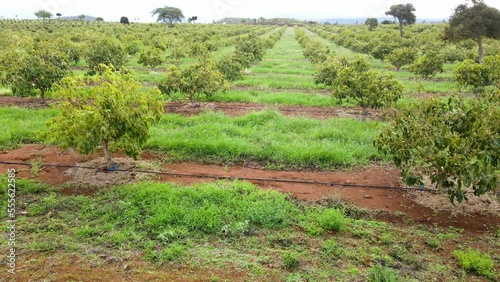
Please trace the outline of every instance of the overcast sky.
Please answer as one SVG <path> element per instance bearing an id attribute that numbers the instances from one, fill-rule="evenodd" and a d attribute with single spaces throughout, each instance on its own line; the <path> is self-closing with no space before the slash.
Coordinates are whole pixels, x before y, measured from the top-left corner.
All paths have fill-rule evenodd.
<path id="1" fill-rule="evenodd" d="M 226 17 L 248 17 L 253 18 L 290 17 L 315 20 L 319 19 L 385 17 L 384 13 L 391 5 L 410 2 L 415 6 L 417 19 L 448 19 L 457 5 L 465 2 L 465 0 L 407 0 L 403 1 L 393 0 L 352 0 L 342 1 L 336 0 L 322 1 L 318 0 L 296 1 L 244 0 L 192 0 L 188 1 L 174 0 L 167 1 L 161 0 L 144 0 L 140 1 L 126 0 L 0 0 L 0 17 L 7 18 L 28 18 L 35 19 L 34 12 L 40 9 L 50 10 L 53 14 L 60 13 L 64 16 L 88 15 L 98 17 L 103 17 L 105 21 L 119 21 L 120 16 L 127 16 L 131 20 L 138 19 L 142 22 L 151 22 L 156 20 L 151 15 L 151 11 L 157 7 L 170 6 L 180 8 L 186 17 L 198 16 L 200 22 L 211 22 Z M 500 9 L 500 0 L 485 0 L 487 5 Z"/>

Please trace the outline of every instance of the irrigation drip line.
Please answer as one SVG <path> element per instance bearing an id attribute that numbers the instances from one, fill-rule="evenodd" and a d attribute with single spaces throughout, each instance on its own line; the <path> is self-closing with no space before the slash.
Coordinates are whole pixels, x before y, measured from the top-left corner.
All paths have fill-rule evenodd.
<path id="1" fill-rule="evenodd" d="M 269 182 L 290 183 L 316 185 L 335 186 L 380 189 L 390 189 L 423 191 L 436 193 L 438 191 L 434 189 L 407 188 L 396 186 L 374 185 L 363 184 L 341 183 L 328 182 L 292 179 L 270 178 L 240 177 L 230 176 L 212 175 L 189 173 L 166 172 L 156 171 L 137 170 L 121 169 L 116 169 L 109 171 L 105 169 L 86 166 L 51 164 L 37 164 L 43 167 L 49 167 L 72 168 L 96 170 L 103 170 L 111 173 L 115 171 L 118 172 L 123 172 L 146 173 L 152 174 L 173 176 L 188 177 L 205 178 L 222 179 L 233 180 L 237 179 L 241 180 Z M 15 165 L 32 166 L 32 163 L 20 162 L 12 162 L 0 161 L 0 164 Z"/>

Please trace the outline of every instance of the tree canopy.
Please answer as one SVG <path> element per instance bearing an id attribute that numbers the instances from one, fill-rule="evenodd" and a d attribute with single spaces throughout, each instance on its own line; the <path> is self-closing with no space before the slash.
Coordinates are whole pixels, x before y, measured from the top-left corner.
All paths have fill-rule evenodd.
<path id="1" fill-rule="evenodd" d="M 50 122 L 50 132 L 46 132 L 46 138 L 60 144 L 65 147 L 75 147 L 80 153 L 89 154 L 101 147 L 104 152 L 108 170 L 114 167 L 109 151 L 122 150 L 127 155 L 135 158 L 140 155 L 142 147 L 149 137 L 151 126 L 161 118 L 164 103 L 160 92 L 156 89 L 144 89 L 142 85 L 132 78 L 133 72 L 129 71 L 116 71 L 111 67 L 100 64 L 102 75 L 96 75 L 91 77 L 73 76 L 66 77 L 56 88 L 54 96 L 63 99 L 58 106 L 61 113 Z"/>
<path id="2" fill-rule="evenodd" d="M 49 11 L 44 10 L 40 10 L 36 12 L 34 13 L 36 14 L 34 14 L 37 18 L 48 19 L 52 17 L 54 15 Z"/>
<path id="3" fill-rule="evenodd" d="M 152 11 L 152 16 L 157 16 L 157 21 L 160 22 L 164 22 L 169 24 L 169 26 L 173 26 L 174 21 L 175 22 L 180 22 L 185 18 L 181 10 L 177 8 L 173 7 L 166 6 L 162 8 L 157 8 Z"/>
<path id="4" fill-rule="evenodd" d="M 449 20 L 449 27 L 446 28 L 445 33 L 445 39 L 456 41 L 466 39 L 472 39 L 476 41 L 478 45 L 478 50 L 479 62 L 482 62 L 484 57 L 483 51 L 482 38 L 485 37 L 489 38 L 500 39 L 500 11 L 495 8 L 487 6 L 482 0 L 472 0 L 473 5 L 469 7 L 468 3 L 462 4 L 456 7 L 454 13 Z"/>
<path id="5" fill-rule="evenodd" d="M 397 19 L 399 23 L 400 31 L 400 36 L 403 37 L 403 25 L 408 24 L 414 24 L 416 21 L 416 17 L 414 13 L 412 12 L 416 11 L 415 7 L 410 3 L 406 3 L 408 4 L 403 4 L 393 5 L 391 6 L 389 11 L 385 12 L 386 15 L 390 15 Z"/>

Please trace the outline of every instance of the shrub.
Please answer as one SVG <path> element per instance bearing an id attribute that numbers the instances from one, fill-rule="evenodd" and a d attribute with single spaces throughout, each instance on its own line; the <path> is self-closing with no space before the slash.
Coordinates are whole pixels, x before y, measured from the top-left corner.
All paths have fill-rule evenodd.
<path id="1" fill-rule="evenodd" d="M 482 252 L 477 250 L 473 250 L 461 251 L 458 250 L 453 252 L 453 254 L 459 263 L 461 267 L 465 270 L 472 271 L 478 274 L 478 275 L 493 279 L 495 278 L 495 272 L 492 260 L 489 255 L 485 253 L 480 253 Z"/>
<path id="2" fill-rule="evenodd" d="M 369 66 L 367 61 L 363 57 L 359 56 L 352 60 L 350 60 L 344 56 L 329 56 L 327 60 L 320 65 L 317 70 L 314 77 L 314 82 L 317 84 L 324 84 L 327 86 L 333 86 L 334 82 L 337 77 L 339 70 L 349 67 L 353 67 L 356 71 L 363 72 L 368 70 Z"/>
<path id="3" fill-rule="evenodd" d="M 412 48 L 405 47 L 401 48 L 398 48 L 393 50 L 386 58 L 392 65 L 396 67 L 397 71 L 398 70 L 403 66 L 411 64 L 415 60 L 416 56 L 416 52 L 417 51 Z"/>
<path id="4" fill-rule="evenodd" d="M 416 60 L 413 64 L 410 65 L 409 70 L 415 74 L 424 78 L 426 78 L 434 76 L 438 73 L 440 73 L 444 71 L 443 67 L 444 63 L 444 59 L 438 52 L 434 51 L 429 51 L 429 52 L 418 58 Z"/>
<path id="5" fill-rule="evenodd" d="M 454 70 L 454 77 L 458 84 L 463 87 L 471 86 L 475 89 L 479 89 L 489 84 L 488 70 L 484 66 L 469 59 L 461 63 L 456 66 Z"/>
<path id="6" fill-rule="evenodd" d="M 172 97 L 172 94 L 179 92 L 187 96 L 187 97 L 191 103 L 198 101 L 200 96 L 203 95 L 209 98 L 216 93 L 227 88 L 227 82 L 223 74 L 219 71 L 217 69 L 214 62 L 209 59 L 204 59 L 181 70 L 178 66 L 171 65 L 168 67 L 166 75 L 163 81 L 158 84 L 158 87 L 163 94 Z"/>
<path id="7" fill-rule="evenodd" d="M 318 213 L 316 220 L 319 226 L 325 230 L 331 231 L 335 230 L 336 231 L 341 231 L 345 230 L 348 220 L 344 215 L 342 211 L 338 209 L 326 209 Z"/>
<path id="8" fill-rule="evenodd" d="M 145 66 L 148 66 L 153 68 L 158 66 L 162 64 L 163 62 L 163 53 L 161 49 L 155 48 L 154 48 L 141 53 L 139 57 L 138 63 L 139 63 Z"/>
<path id="9" fill-rule="evenodd" d="M 235 56 L 228 54 L 226 54 L 219 59 L 216 64 L 217 69 L 222 73 L 223 73 L 227 81 L 235 81 L 240 79 L 243 78 L 243 71 L 244 67 L 243 66 L 235 57 Z"/>
<path id="10" fill-rule="evenodd" d="M 100 39 L 93 43 L 91 43 L 87 54 L 86 55 L 86 60 L 90 69 L 88 73 L 92 75 L 96 73 L 96 68 L 101 64 L 111 66 L 115 69 L 119 69 L 125 65 L 127 61 L 127 56 L 122 46 L 119 41 L 107 38 L 103 38 L 105 39 Z"/>

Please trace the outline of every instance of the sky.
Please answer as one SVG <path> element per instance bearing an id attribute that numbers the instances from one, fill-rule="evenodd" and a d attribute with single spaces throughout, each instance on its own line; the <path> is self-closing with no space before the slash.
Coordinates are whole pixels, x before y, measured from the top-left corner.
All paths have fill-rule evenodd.
<path id="1" fill-rule="evenodd" d="M 304 20 L 339 19 L 346 18 L 365 18 L 372 17 L 381 18 L 386 17 L 384 13 L 394 4 L 411 3 L 415 6 L 417 19 L 448 19 L 453 12 L 454 7 L 465 2 L 465 0 L 407 0 L 403 1 L 393 0 L 351 0 L 343 1 L 335 0 L 323 1 L 317 0 L 297 1 L 243 0 L 172 0 L 168 1 L 162 0 L 145 0 L 141 1 L 127 0 L 11 0 L 0 0 L 0 18 L 19 18 L 36 19 L 34 13 L 41 9 L 47 10 L 55 14 L 60 13 L 64 16 L 76 16 L 81 14 L 104 18 L 105 21 L 119 21 L 121 16 L 127 16 L 131 21 L 148 22 L 153 22 L 157 20 L 151 16 L 151 11 L 159 7 L 170 6 L 180 8 L 186 17 L 198 16 L 198 21 L 207 23 L 227 17 L 245 17 L 254 18 L 291 17 Z M 500 0 L 485 0 L 486 5 L 500 9 Z"/>

